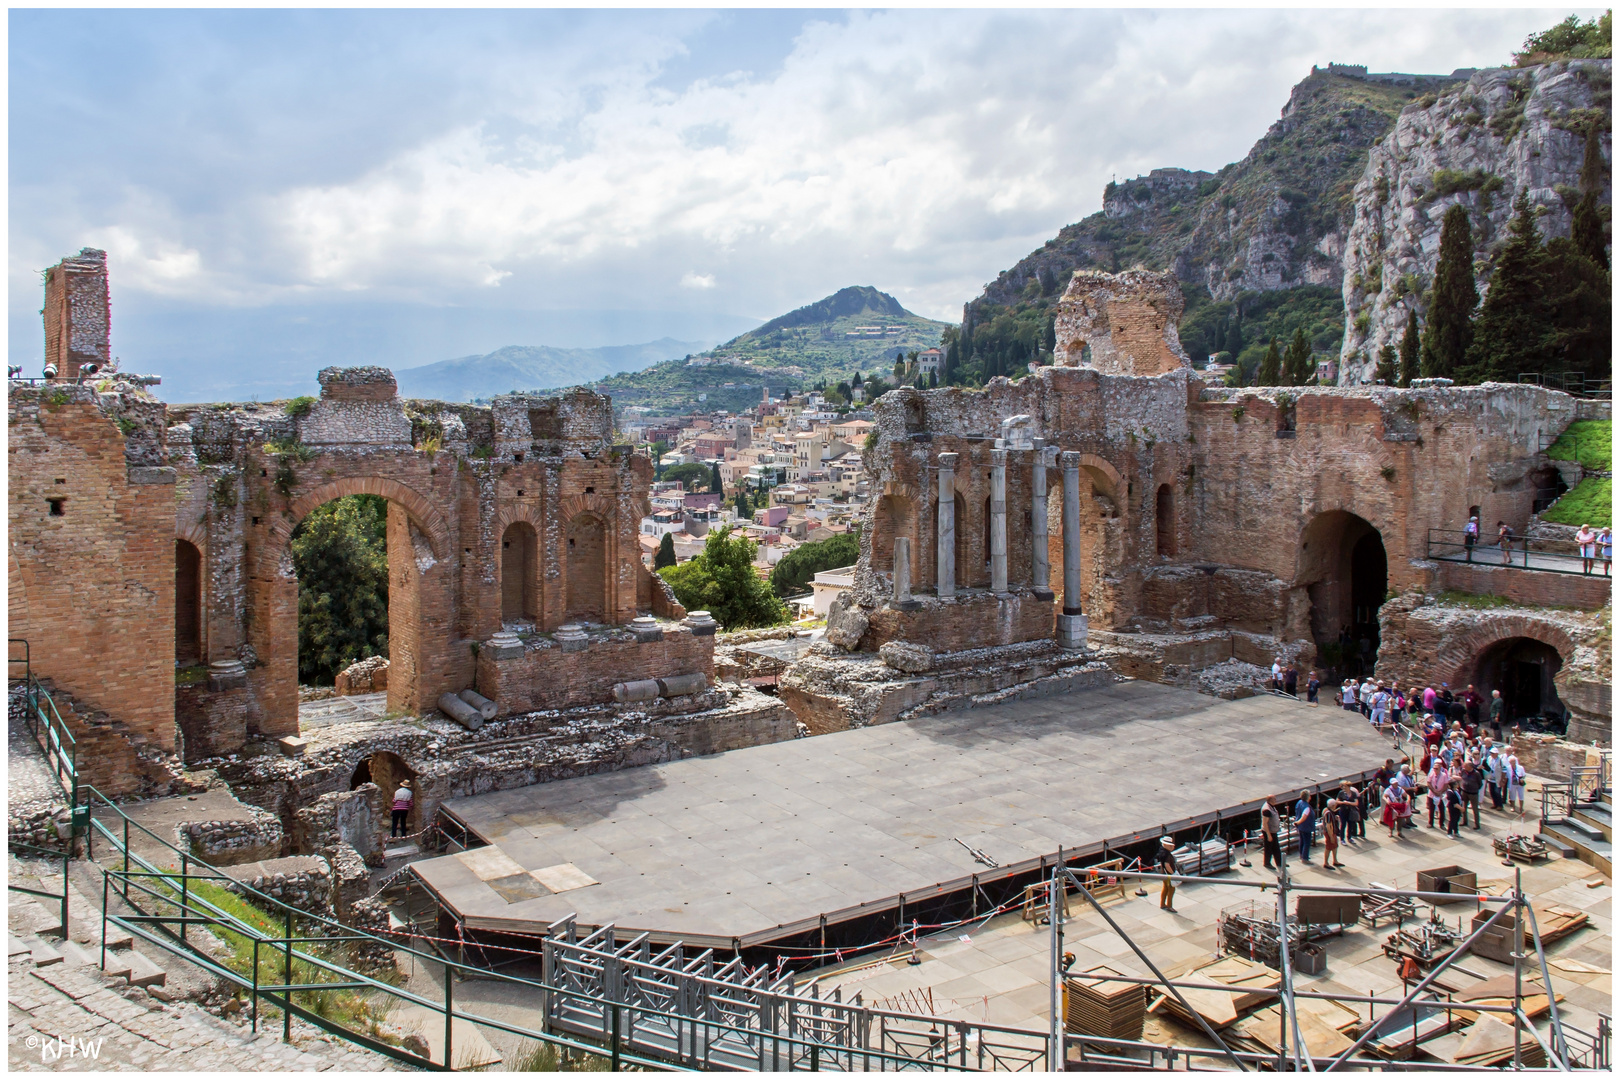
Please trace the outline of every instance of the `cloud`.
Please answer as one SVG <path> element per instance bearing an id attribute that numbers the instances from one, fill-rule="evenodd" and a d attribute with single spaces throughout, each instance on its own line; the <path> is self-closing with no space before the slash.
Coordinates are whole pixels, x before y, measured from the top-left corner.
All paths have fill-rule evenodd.
<path id="1" fill-rule="evenodd" d="M 179 107 L 206 137 L 162 147 L 190 170 L 146 160 L 138 137 L 121 143 L 107 174 L 57 184 L 35 173 L 13 134 L 12 303 L 37 308 L 37 278 L 27 273 L 100 236 L 112 251 L 115 288 L 169 295 L 185 289 L 200 303 L 274 303 L 344 294 L 394 302 L 570 307 L 628 296 L 651 308 L 712 304 L 772 315 L 850 284 L 877 284 L 922 313 L 952 319 L 989 277 L 1098 205 L 1105 182 L 1167 165 L 1214 169 L 1246 153 L 1314 62 L 1365 62 L 1377 70 L 1433 71 L 1502 62 L 1545 11 L 908 11 L 756 17 L 763 30 L 750 53 L 750 13 L 522 13 L 345 17 L 307 12 L 293 20 L 308 31 L 330 16 L 337 32 L 283 41 L 286 72 L 271 65 L 233 83 L 223 61 L 206 64 L 229 92 L 213 95 L 189 82 Z M 340 72 L 326 95 L 307 93 L 304 48 Z M 337 65 L 363 38 L 370 33 L 359 77 Z M 13 78 L 12 115 L 37 99 Z M 11 37 L 14 62 L 30 44 L 30 23 Z M 173 118 L 155 106 L 144 122 L 166 131 Z M 250 141 L 258 135 L 283 152 L 273 160 Z"/>

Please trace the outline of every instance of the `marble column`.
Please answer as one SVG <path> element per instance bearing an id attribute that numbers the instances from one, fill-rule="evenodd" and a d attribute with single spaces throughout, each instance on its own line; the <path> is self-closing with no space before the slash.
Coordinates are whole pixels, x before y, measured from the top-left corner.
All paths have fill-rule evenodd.
<path id="1" fill-rule="evenodd" d="M 1079 517 L 1080 482 L 1080 453 L 1069 451 L 1061 454 L 1063 474 L 1063 555 L 1064 587 L 1063 610 L 1058 620 L 1059 646 L 1069 649 L 1081 649 L 1085 647 L 1087 636 L 1087 620 L 1081 609 L 1081 553 Z"/>
<path id="2" fill-rule="evenodd" d="M 1032 542 L 1032 587 L 1037 599 L 1050 601 L 1054 595 L 1050 588 L 1049 541 L 1048 507 L 1047 474 L 1050 452 L 1044 440 L 1037 440 L 1033 454 L 1031 520 Z"/>
<path id="3" fill-rule="evenodd" d="M 1003 449 L 991 450 L 991 483 L 990 516 L 991 590 L 997 594 L 1006 594 L 1008 590 L 1006 496 L 1006 469 L 1007 451 Z"/>
<path id="4" fill-rule="evenodd" d="M 958 455 L 954 453 L 942 453 L 938 457 L 937 571 L 936 594 L 941 597 L 955 596 L 955 510 L 954 473 Z"/>
<path id="5" fill-rule="evenodd" d="M 911 595 L 911 538 L 902 536 L 894 538 L 893 561 L 893 586 L 891 607 L 900 610 L 913 610 L 921 606 Z"/>

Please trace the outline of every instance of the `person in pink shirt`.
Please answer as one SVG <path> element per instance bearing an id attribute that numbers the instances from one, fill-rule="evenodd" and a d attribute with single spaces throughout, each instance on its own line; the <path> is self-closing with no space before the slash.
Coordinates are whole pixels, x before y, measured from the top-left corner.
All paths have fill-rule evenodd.
<path id="1" fill-rule="evenodd" d="M 1432 686 L 1431 686 L 1424 689 L 1423 694 L 1423 708 L 1425 712 L 1432 713 L 1439 696 Z"/>
<path id="2" fill-rule="evenodd" d="M 1433 767 L 1428 776 L 1428 823 L 1430 828 L 1434 828 L 1437 811 L 1440 817 L 1440 828 L 1446 828 L 1446 791 L 1451 779 L 1451 775 L 1442 757 L 1437 755 Z"/>

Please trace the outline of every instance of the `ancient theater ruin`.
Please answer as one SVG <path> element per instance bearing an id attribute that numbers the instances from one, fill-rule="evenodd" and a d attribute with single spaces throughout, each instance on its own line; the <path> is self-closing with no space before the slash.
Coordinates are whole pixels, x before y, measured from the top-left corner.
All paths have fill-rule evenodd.
<path id="1" fill-rule="evenodd" d="M 13 748 L 35 747 L 50 797 L 11 799 L 12 841 L 72 853 L 110 882 L 108 918 L 135 919 L 113 876 L 147 864 L 207 875 L 343 947 L 449 1009 L 448 987 L 421 981 L 457 966 L 496 981 L 454 989 L 457 1024 L 484 1019 L 478 985 L 522 984 L 479 1052 L 514 1060 L 513 1026 L 632 1060 L 734 1068 L 1059 1067 L 1079 1045 L 1058 1013 L 1059 965 L 1037 979 L 1011 976 L 1016 956 L 1088 970 L 1144 980 L 1228 946 L 1240 923 L 1215 875 L 1259 887 L 1261 807 L 1269 796 L 1322 808 L 1344 783 L 1363 813 L 1378 813 L 1376 769 L 1424 752 L 1420 733 L 1337 707 L 1341 680 L 1496 690 L 1561 720 L 1561 731 L 1509 730 L 1503 740 L 1547 795 L 1522 820 L 1486 814 L 1502 843 L 1572 856 L 1566 871 L 1529 859 L 1525 879 L 1559 897 L 1536 932 L 1609 949 L 1608 922 L 1563 916 L 1610 872 L 1607 822 L 1611 701 L 1609 581 L 1577 571 L 1537 526 L 1538 498 L 1559 476 L 1545 450 L 1575 420 L 1609 420 L 1609 404 L 1530 385 L 1229 388 L 1205 384 L 1176 338 L 1182 293 L 1173 274 L 1078 272 L 1058 309 L 1055 363 L 979 389 L 895 390 L 878 399 L 863 462 L 872 487 L 851 587 L 835 599 L 823 629 L 726 634 L 643 565 L 637 535 L 655 473 L 648 455 L 616 440 L 612 401 L 599 393 L 510 394 L 479 405 L 404 399 L 385 367 L 326 367 L 317 397 L 270 403 L 165 404 L 153 378 L 115 370 L 105 254 L 87 249 L 46 274 L 46 376 L 8 385 Z M 387 500 L 388 653 L 342 673 L 343 697 L 301 701 L 294 531 L 318 506 L 358 493 Z M 1515 888 L 1487 834 L 1444 846 L 1429 832 L 1406 848 L 1357 846 L 1338 878 L 1298 865 L 1300 883 L 1368 881 L 1362 903 L 1438 880 L 1469 890 L 1465 921 Z M 1326 991 L 1361 994 L 1351 1019 L 1391 1005 L 1418 981 L 1374 949 L 1350 955 L 1306 925 L 1282 976 L 1327 952 Z M 1162 847 L 1181 860 L 1183 911 L 1144 915 L 1130 874 L 1151 873 Z M 1060 912 L 1064 870 L 1080 889 L 1109 889 L 1111 918 L 1081 938 Z M 1568 989 L 1558 973 L 1563 1023 L 1606 1031 L 1607 989 Z M 1274 662 L 1322 675 L 1321 709 L 1256 681 Z M 1021 934 L 1039 939 L 942 972 L 943 957 Z M 1209 1049 L 1191 1007 L 1153 1020 Z M 1334 923 L 1346 950 L 1401 930 Z M 139 949 L 179 956 L 203 946 L 154 932 Z M 1000 988 L 940 989 L 991 968 L 1009 973 Z M 1390 976 L 1330 982 L 1371 954 Z M 1470 516 L 1491 525 L 1477 550 L 1455 539 Z M 1124 1056 L 1157 1062 L 1139 1019 Z M 1137 934 L 1147 951 L 1101 945 L 1112 931 Z M 1522 546 L 1493 549 L 1495 521 L 1509 523 Z M 424 1037 L 418 1057 L 459 1060 Z"/>

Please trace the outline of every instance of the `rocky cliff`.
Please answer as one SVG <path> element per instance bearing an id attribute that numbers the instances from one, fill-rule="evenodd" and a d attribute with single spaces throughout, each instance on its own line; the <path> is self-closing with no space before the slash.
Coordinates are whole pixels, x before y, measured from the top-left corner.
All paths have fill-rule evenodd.
<path id="1" fill-rule="evenodd" d="M 1437 261 L 1442 220 L 1449 207 L 1458 202 L 1468 209 L 1475 244 L 1479 291 L 1484 296 L 1495 259 L 1506 239 L 1513 201 L 1521 190 L 1527 192 L 1544 239 L 1569 235 L 1587 124 L 1599 123 L 1606 163 L 1612 159 L 1612 60 L 1570 60 L 1526 68 L 1491 69 L 1475 73 L 1467 82 L 1418 99 L 1401 112 L 1392 130 L 1369 151 L 1365 169 L 1352 194 L 1353 219 L 1344 242 L 1342 282 L 1346 324 L 1338 382 L 1349 385 L 1371 380 L 1376 357 L 1384 343 L 1398 345 L 1412 305 L 1424 319 L 1426 299 Z M 1609 206 L 1611 185 L 1606 184 L 1599 201 Z"/>

